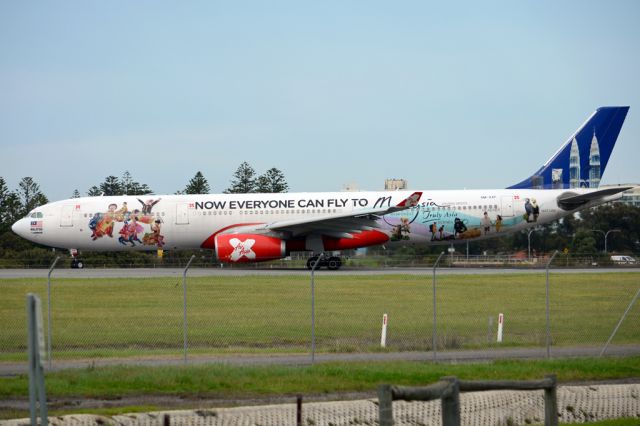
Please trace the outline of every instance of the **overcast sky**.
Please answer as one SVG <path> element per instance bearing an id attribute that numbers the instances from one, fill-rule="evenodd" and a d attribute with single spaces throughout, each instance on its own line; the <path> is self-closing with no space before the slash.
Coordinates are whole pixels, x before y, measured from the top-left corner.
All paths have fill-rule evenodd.
<path id="1" fill-rule="evenodd" d="M 175 193 L 200 169 L 214 192 L 224 191 L 240 162 L 247 161 L 260 173 L 274 166 L 283 171 L 293 191 L 335 191 L 354 181 L 361 189 L 382 190 L 385 178 L 406 178 L 411 189 L 501 188 L 522 180 L 543 164 L 599 105 L 631 105 L 630 110 L 604 176 L 603 183 L 640 182 L 640 1 L 543 1 L 465 2 L 387 1 L 161 2 L 49 1 L 32 2 L 0 1 L 0 175 L 15 189 L 21 176 L 33 176 L 51 201 L 69 197 L 76 188 L 83 194 L 110 174 L 120 176 L 126 170 L 157 193 Z"/>

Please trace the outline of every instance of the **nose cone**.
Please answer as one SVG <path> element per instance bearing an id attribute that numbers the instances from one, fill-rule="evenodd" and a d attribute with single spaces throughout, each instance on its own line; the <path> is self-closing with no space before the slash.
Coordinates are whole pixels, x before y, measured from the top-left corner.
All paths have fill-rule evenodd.
<path id="1" fill-rule="evenodd" d="M 13 232 L 20 236 L 24 238 L 27 238 L 28 234 L 28 229 L 29 227 L 26 218 L 23 218 L 14 223 L 11 228 Z"/>

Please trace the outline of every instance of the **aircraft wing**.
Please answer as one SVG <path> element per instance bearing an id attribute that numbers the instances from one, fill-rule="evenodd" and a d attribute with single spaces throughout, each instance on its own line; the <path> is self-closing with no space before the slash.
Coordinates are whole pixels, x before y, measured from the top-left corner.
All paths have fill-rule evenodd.
<path id="1" fill-rule="evenodd" d="M 377 221 L 383 215 L 412 208 L 417 205 L 423 192 L 415 192 L 395 206 L 385 208 L 367 209 L 340 215 L 314 216 L 316 217 L 281 221 L 237 227 L 227 230 L 222 233 L 254 233 L 285 232 L 294 237 L 309 234 L 320 234 L 337 238 L 354 238 L 351 234 L 379 228 Z"/>
<path id="2" fill-rule="evenodd" d="M 573 210 L 591 201 L 602 199 L 602 198 L 618 194 L 625 191 L 634 188 L 631 186 L 621 186 L 619 187 L 615 187 L 598 190 L 582 194 L 578 194 L 571 192 L 566 192 L 559 196 L 557 202 L 560 207 L 566 210 Z"/>

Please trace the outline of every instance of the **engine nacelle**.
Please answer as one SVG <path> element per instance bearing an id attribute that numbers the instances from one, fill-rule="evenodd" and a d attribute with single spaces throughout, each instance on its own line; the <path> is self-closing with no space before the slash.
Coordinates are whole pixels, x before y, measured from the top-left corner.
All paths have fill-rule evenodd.
<path id="1" fill-rule="evenodd" d="M 218 260 L 229 263 L 240 263 L 266 261 L 282 258 L 286 256 L 286 245 L 284 240 L 274 237 L 257 234 L 223 234 L 215 236 L 215 250 Z"/>

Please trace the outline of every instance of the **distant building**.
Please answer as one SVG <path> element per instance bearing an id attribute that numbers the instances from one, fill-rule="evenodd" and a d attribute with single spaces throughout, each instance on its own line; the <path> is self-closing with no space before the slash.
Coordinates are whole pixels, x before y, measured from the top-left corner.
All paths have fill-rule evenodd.
<path id="1" fill-rule="evenodd" d="M 596 188 L 599 186 L 601 175 L 599 146 L 594 129 L 594 132 L 590 148 L 589 167 L 589 188 Z"/>
<path id="2" fill-rule="evenodd" d="M 640 186 L 636 186 L 636 187 L 630 190 L 624 192 L 622 198 L 619 202 L 636 207 L 640 207 Z"/>
<path id="3" fill-rule="evenodd" d="M 640 207 L 640 184 L 622 184 L 618 185 L 604 185 L 599 188 L 609 188 L 621 186 L 633 186 L 633 188 L 622 193 L 622 198 L 616 201 L 617 203 L 621 203 L 636 207 Z"/>
<path id="4" fill-rule="evenodd" d="M 404 179 L 386 179 L 385 181 L 385 185 L 384 189 L 387 190 L 393 191 L 398 190 L 406 190 L 408 187 L 407 181 Z"/>

